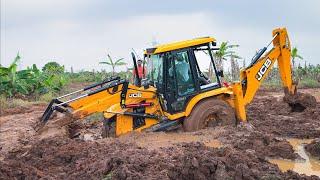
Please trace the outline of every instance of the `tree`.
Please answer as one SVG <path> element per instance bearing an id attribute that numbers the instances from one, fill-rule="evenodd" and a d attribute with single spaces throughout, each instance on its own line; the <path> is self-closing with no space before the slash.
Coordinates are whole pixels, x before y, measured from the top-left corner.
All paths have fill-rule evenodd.
<path id="1" fill-rule="evenodd" d="M 223 69 L 223 60 L 226 60 L 226 57 L 230 56 L 229 57 L 233 55 L 236 56 L 236 55 L 235 51 L 233 51 L 230 49 L 237 47 L 239 47 L 239 45 L 237 45 L 227 44 L 230 42 L 222 42 L 219 48 L 219 50 L 214 53 L 214 55 L 216 58 L 216 64 L 218 69 L 221 70 Z"/>
<path id="2" fill-rule="evenodd" d="M 28 93 L 27 87 L 27 83 L 24 80 L 24 76 L 18 73 L 17 67 L 19 62 L 21 58 L 19 54 L 18 52 L 15 58 L 11 64 L 10 63 L 9 67 L 0 66 L 0 93 L 6 94 L 8 97 L 12 97 L 13 96 L 17 93 L 25 94 Z"/>
<path id="3" fill-rule="evenodd" d="M 130 67 L 126 66 L 126 73 L 125 71 L 126 75 L 126 79 L 132 80 L 132 78 L 133 74 L 131 72 L 133 71 L 133 67 Z M 133 82 L 132 81 L 132 83 L 133 83 Z"/>
<path id="4" fill-rule="evenodd" d="M 42 71 L 46 73 L 51 75 L 58 74 L 62 74 L 64 71 L 64 66 L 62 66 L 58 63 L 54 61 L 52 61 L 47 63 L 46 63 L 42 69 Z"/>
<path id="5" fill-rule="evenodd" d="M 297 58 L 301 60 L 303 60 L 303 57 L 302 56 L 298 54 L 298 50 L 297 47 L 293 47 L 293 49 L 291 51 L 291 56 L 293 65 L 293 69 L 295 69 L 295 59 Z"/>
<path id="6" fill-rule="evenodd" d="M 227 57 L 230 57 L 231 61 L 231 67 L 233 78 L 236 78 L 237 68 L 239 72 L 239 67 L 237 61 L 236 63 L 236 59 L 241 59 L 241 57 L 237 55 L 236 56 L 236 52 L 231 50 L 232 48 L 239 47 L 239 45 L 229 44 L 229 42 L 222 42 L 219 48 L 219 50 L 212 54 L 215 56 L 215 63 L 216 65 L 218 70 L 223 70 L 223 60 L 227 60 Z"/>
<path id="7" fill-rule="evenodd" d="M 230 54 L 231 68 L 231 76 L 233 81 L 239 78 L 240 70 L 240 69 L 237 59 L 241 59 L 241 57 L 232 53 Z"/>
<path id="8" fill-rule="evenodd" d="M 111 66 L 112 68 L 112 75 L 116 74 L 115 73 L 115 68 L 118 66 L 122 66 L 128 64 L 124 62 L 123 61 L 124 58 L 117 59 L 116 61 L 113 60 L 109 54 L 106 56 L 108 57 L 106 61 L 102 61 L 98 63 L 101 64 L 106 64 Z"/>

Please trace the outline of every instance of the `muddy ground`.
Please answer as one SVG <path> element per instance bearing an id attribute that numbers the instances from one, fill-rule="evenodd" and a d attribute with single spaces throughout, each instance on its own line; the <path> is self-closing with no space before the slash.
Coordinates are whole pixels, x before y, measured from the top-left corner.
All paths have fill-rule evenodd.
<path id="1" fill-rule="evenodd" d="M 307 108 L 302 112 L 292 112 L 290 106 L 282 101 L 283 95 L 282 91 L 260 91 L 253 102 L 248 107 L 248 118 L 250 125 L 239 125 L 235 127 L 221 127 L 209 128 L 196 132 L 185 132 L 133 133 L 116 138 L 109 138 L 101 139 L 100 132 L 101 123 L 95 124 L 85 123 L 81 125 L 81 134 L 78 138 L 70 139 L 68 135 L 68 129 L 53 129 L 41 134 L 35 132 L 34 128 L 45 106 L 30 107 L 31 111 L 11 110 L 16 113 L 0 117 L 0 144 L 1 148 L 0 155 L 0 179 L 36 179 L 40 178 L 51 179 L 164 179 L 320 179 L 316 176 L 307 176 L 290 171 L 283 172 L 275 165 L 268 162 L 268 158 L 301 159 L 294 151 L 291 145 L 287 142 L 285 138 L 320 138 L 320 89 L 306 89 L 301 91 L 310 93 L 316 96 L 317 100 L 316 106 Z"/>
<path id="2" fill-rule="evenodd" d="M 319 159 L 320 161 L 320 139 L 316 139 L 309 144 L 305 146 L 305 147 L 307 151 L 308 152 L 313 156 Z"/>

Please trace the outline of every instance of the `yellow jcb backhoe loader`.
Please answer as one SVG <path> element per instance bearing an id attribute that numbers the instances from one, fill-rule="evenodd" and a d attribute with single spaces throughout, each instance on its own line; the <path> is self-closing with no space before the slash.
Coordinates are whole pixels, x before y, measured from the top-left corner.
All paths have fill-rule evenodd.
<path id="1" fill-rule="evenodd" d="M 165 131 L 182 124 L 185 131 L 195 131 L 208 126 L 236 124 L 237 121 L 246 123 L 246 105 L 251 102 L 262 82 L 270 71 L 277 60 L 281 78 L 285 93 L 293 95 L 296 93 L 296 86 L 293 82 L 291 74 L 292 73 L 290 57 L 291 48 L 286 28 L 279 28 L 272 31 L 273 38 L 271 42 L 254 56 L 249 66 L 240 71 L 240 81 L 227 86 L 222 83 L 223 71 L 216 68 L 214 53 L 217 49 L 215 39 L 211 37 L 205 37 L 162 45 L 152 48 L 146 49 L 144 56 L 147 66 L 146 79 L 138 79 L 137 85 L 129 84 L 128 80 L 117 77 L 113 77 L 71 93 L 52 100 L 41 118 L 41 123 L 46 123 L 51 117 L 52 113 L 56 111 L 69 114 L 75 120 L 81 119 L 93 113 L 102 112 L 104 116 L 105 135 L 110 136 L 114 135 L 118 136 L 133 131 Z M 132 53 L 135 71 L 138 72 L 135 55 Z M 79 93 L 82 94 L 74 98 L 65 99 Z M 269 44 L 274 44 L 272 48 L 267 52 Z"/>

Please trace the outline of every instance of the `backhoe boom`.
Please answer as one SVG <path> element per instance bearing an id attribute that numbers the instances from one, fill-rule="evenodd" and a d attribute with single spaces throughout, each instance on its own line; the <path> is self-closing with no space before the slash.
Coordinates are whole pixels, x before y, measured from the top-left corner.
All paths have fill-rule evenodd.
<path id="1" fill-rule="evenodd" d="M 273 67 L 274 64 L 277 60 L 280 75 L 284 89 L 285 93 L 288 93 L 292 95 L 296 93 L 296 85 L 293 83 L 292 78 L 291 60 L 290 58 L 291 48 L 286 28 L 280 28 L 273 31 L 273 38 L 272 42 L 274 47 L 263 56 L 262 55 L 264 51 L 266 51 L 267 47 L 263 47 L 262 51 L 259 51 L 257 56 L 255 56 L 252 63 L 245 69 L 241 70 L 240 75 L 240 83 L 235 83 L 234 87 L 236 105 L 236 109 L 238 116 L 238 118 L 244 121 L 246 120 L 245 111 L 245 106 L 252 101 L 258 89 L 260 88 L 261 84 Z"/>

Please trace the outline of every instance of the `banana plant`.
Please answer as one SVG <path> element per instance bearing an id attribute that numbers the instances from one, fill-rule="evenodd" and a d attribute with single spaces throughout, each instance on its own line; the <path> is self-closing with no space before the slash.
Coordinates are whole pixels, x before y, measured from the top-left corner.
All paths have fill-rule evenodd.
<path id="1" fill-rule="evenodd" d="M 20 61 L 20 57 L 19 52 L 16 57 L 9 67 L 0 66 L 0 95 L 3 94 L 7 97 L 13 97 L 17 95 L 27 95 L 40 94 L 45 93 L 49 91 L 54 92 L 60 91 L 67 82 L 67 80 L 64 74 L 52 74 L 44 73 L 39 70 L 35 64 L 30 67 L 26 67 L 28 68 L 23 70 L 17 71 L 17 65 Z"/>
<path id="2" fill-rule="evenodd" d="M 231 55 L 235 56 L 235 51 L 230 50 L 236 47 L 239 47 L 239 45 L 229 44 L 228 40 L 227 42 L 222 42 L 219 48 L 219 50 L 214 53 L 214 57 L 215 56 L 217 61 L 216 63 L 219 70 L 222 70 L 223 66 L 223 60 L 227 60 L 225 59 L 229 56 L 230 57 Z"/>
<path id="3" fill-rule="evenodd" d="M 106 64 L 111 66 L 112 68 L 112 73 L 113 77 L 115 73 L 115 68 L 118 66 L 122 66 L 128 64 L 124 62 L 123 63 L 124 58 L 117 59 L 116 61 L 113 60 L 109 54 L 106 56 L 108 57 L 106 61 L 102 61 L 98 63 L 101 64 Z"/>
<path id="4" fill-rule="evenodd" d="M 294 69 L 295 67 L 295 60 L 298 59 L 303 60 L 303 57 L 302 56 L 298 54 L 298 50 L 297 47 L 293 47 L 291 51 L 291 55 L 293 66 Z"/>
<path id="5" fill-rule="evenodd" d="M 9 67 L 5 67 L 1 66 L 0 69 L 0 86 L 1 84 L 0 90 L 0 94 L 4 94 L 8 96 L 8 97 L 12 97 L 17 93 L 26 94 L 28 93 L 27 82 L 22 78 L 25 72 L 17 73 L 17 69 L 18 63 L 19 62 L 21 58 L 19 54 L 20 53 L 18 53 L 14 60 L 10 65 Z"/>

